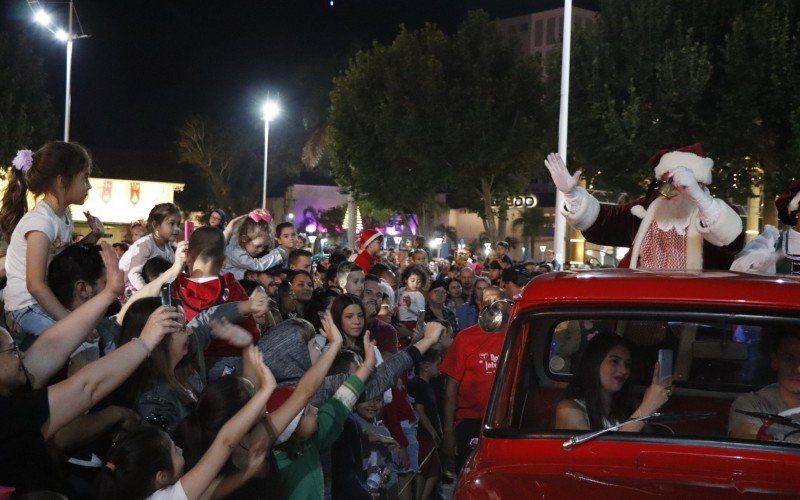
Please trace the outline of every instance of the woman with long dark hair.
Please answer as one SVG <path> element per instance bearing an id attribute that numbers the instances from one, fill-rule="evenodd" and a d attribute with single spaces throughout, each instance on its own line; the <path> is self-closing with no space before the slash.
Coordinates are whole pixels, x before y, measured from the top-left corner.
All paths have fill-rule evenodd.
<path id="1" fill-rule="evenodd" d="M 331 313 L 334 323 L 341 332 L 344 339 L 344 347 L 353 350 L 363 357 L 365 353 L 363 351 L 363 339 L 366 327 L 365 309 L 361 300 L 358 296 L 346 293 L 340 295 L 334 299 L 331 305 Z"/>
<path id="2" fill-rule="evenodd" d="M 631 418 L 654 413 L 666 403 L 672 390 L 672 377 L 659 382 L 658 375 L 658 365 L 655 367 L 651 384 L 645 392 L 642 402 L 638 405 L 632 394 L 630 381 L 631 365 L 631 350 L 628 343 L 618 335 L 610 333 L 599 333 L 589 341 L 574 375 L 556 409 L 556 428 L 581 430 L 600 429 L 623 422 Z M 620 430 L 630 432 L 638 432 L 645 426 L 642 421 L 623 426 Z"/>

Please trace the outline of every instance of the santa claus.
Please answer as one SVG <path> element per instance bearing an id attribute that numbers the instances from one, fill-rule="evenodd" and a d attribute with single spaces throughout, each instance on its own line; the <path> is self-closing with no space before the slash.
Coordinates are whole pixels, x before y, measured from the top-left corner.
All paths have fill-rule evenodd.
<path id="1" fill-rule="evenodd" d="M 545 163 L 558 190 L 564 194 L 565 207 L 560 207 L 570 225 L 581 232 L 587 241 L 600 245 L 631 247 L 630 251 L 619 267 L 655 270 L 677 270 L 728 269 L 743 243 L 743 227 L 741 218 L 728 204 L 711 196 L 706 186 L 711 184 L 713 161 L 705 156 L 699 143 L 673 151 L 661 150 L 648 161 L 654 169 L 655 179 L 647 195 L 631 203 L 618 205 L 602 204 L 578 184 L 581 172 L 570 175 L 563 161 L 558 154 L 549 154 Z"/>

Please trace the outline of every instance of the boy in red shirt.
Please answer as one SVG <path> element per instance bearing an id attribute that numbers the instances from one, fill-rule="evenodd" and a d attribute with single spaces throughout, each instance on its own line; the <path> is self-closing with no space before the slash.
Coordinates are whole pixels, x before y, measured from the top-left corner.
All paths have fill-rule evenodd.
<path id="1" fill-rule="evenodd" d="M 361 251 L 355 259 L 355 263 L 359 265 L 365 274 L 370 272 L 373 266 L 381 260 L 376 256 L 381 250 L 381 246 L 383 235 L 378 229 L 366 229 L 361 234 L 359 238 L 359 247 Z"/>
<path id="2" fill-rule="evenodd" d="M 219 274 L 225 260 L 225 235 L 218 229 L 207 225 L 193 232 L 189 241 L 187 253 L 187 264 L 191 274 L 181 274 L 172 282 L 173 298 L 179 300 L 184 309 L 187 323 L 204 310 L 229 302 L 248 302 L 249 298 L 245 291 L 231 273 Z M 213 380 L 225 374 L 235 373 L 242 375 L 242 365 L 241 348 L 234 347 L 224 340 L 213 339 L 204 352 L 206 368 L 209 380 Z M 260 332 L 251 313 L 247 314 L 237 323 L 253 336 L 253 343 L 258 343 Z"/>

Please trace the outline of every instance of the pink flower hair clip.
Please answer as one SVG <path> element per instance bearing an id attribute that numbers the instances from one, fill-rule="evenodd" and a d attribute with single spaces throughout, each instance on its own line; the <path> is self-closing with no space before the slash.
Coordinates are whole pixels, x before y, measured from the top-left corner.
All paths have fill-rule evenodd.
<path id="1" fill-rule="evenodd" d="M 249 213 L 249 218 L 257 223 L 263 221 L 269 223 L 271 223 L 273 219 L 269 212 L 265 210 L 254 210 Z"/>
<path id="2" fill-rule="evenodd" d="M 23 149 L 18 151 L 15 157 L 12 162 L 14 168 L 26 174 L 31 167 L 33 163 L 33 158 L 34 152 L 28 149 Z"/>

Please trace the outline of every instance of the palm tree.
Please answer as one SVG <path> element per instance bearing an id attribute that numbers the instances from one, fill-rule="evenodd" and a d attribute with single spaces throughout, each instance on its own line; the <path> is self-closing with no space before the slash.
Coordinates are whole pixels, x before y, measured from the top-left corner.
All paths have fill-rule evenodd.
<path id="1" fill-rule="evenodd" d="M 540 207 L 533 207 L 523 211 L 521 216 L 513 221 L 512 226 L 515 230 L 521 228 L 523 238 L 527 238 L 531 254 L 533 256 L 534 240 L 539 234 L 547 223 L 547 219 Z"/>

